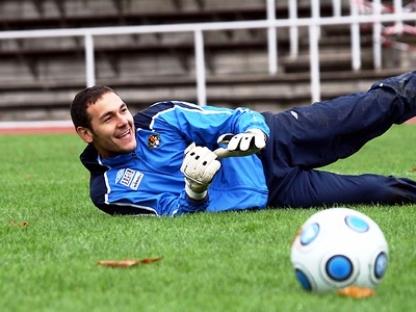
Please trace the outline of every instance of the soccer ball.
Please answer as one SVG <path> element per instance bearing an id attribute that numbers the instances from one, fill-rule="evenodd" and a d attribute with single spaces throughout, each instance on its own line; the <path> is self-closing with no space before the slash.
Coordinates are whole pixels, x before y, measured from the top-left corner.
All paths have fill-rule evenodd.
<path id="1" fill-rule="evenodd" d="M 380 283 L 386 272 L 388 261 L 388 246 L 383 233 L 377 224 L 370 218 L 364 214 L 348 208 L 330 208 L 318 212 L 311 216 L 303 225 L 293 241 L 291 248 L 291 259 L 295 272 L 296 277 L 303 289 L 316 292 L 325 292 L 350 286 L 364 287 L 374 289 L 376 285 Z"/>

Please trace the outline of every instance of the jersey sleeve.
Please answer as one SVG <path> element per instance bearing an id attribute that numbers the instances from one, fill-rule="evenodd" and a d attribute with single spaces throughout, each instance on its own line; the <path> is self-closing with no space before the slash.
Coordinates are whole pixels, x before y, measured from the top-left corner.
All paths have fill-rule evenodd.
<path id="1" fill-rule="evenodd" d="M 111 215 L 138 216 L 168 216 L 175 217 L 184 214 L 200 212 L 206 211 L 206 210 L 209 205 L 209 199 L 198 201 L 193 201 L 187 197 L 185 191 L 183 191 L 179 198 L 173 194 L 165 194 L 161 200 L 155 207 L 147 206 L 147 204 L 138 202 L 134 203 L 129 203 L 124 201 L 114 202 L 105 202 L 93 200 L 95 206 L 102 211 Z"/>
<path id="2" fill-rule="evenodd" d="M 269 137 L 269 129 L 265 122 L 264 117 L 258 112 L 245 108 L 230 109 L 226 108 L 220 108 L 209 106 L 200 107 L 200 110 L 195 110 L 189 109 L 182 103 L 177 106 L 173 114 L 161 116 L 161 118 L 167 117 L 165 121 L 175 125 L 183 134 L 187 136 L 188 140 L 203 145 L 210 146 L 215 145 L 219 136 L 225 133 L 229 133 L 238 134 L 254 128 L 260 129 Z"/>
<path id="3" fill-rule="evenodd" d="M 111 215 L 146 216 L 178 216 L 187 213 L 192 213 L 205 211 L 209 205 L 209 198 L 199 201 L 195 201 L 187 197 L 184 189 L 178 194 L 167 192 L 157 192 L 142 194 L 135 192 L 126 191 L 109 182 L 105 173 L 95 176 L 91 181 L 90 196 L 94 205 L 102 211 Z"/>
<path id="4" fill-rule="evenodd" d="M 228 133 L 237 134 L 255 128 L 262 130 L 268 137 L 270 132 L 262 114 L 247 108 L 236 108 L 238 109 L 221 108 L 210 106 L 199 106 L 191 103 L 175 101 L 157 103 L 150 107 L 143 113 L 135 116 L 135 121 L 142 120 L 148 122 L 149 128 L 154 130 L 165 129 L 170 129 L 180 133 L 183 138 L 188 142 L 194 142 L 198 145 L 204 145 L 211 149 L 217 147 L 216 141 L 221 134 Z M 141 123 L 137 123 L 136 126 L 141 126 Z"/>

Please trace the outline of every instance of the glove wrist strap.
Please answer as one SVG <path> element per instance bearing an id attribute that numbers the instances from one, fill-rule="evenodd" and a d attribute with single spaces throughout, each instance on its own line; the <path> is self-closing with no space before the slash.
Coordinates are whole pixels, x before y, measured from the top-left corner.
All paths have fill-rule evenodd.
<path id="1" fill-rule="evenodd" d="M 185 186 L 185 191 L 187 195 L 191 198 L 195 200 L 202 200 L 206 198 L 207 194 L 207 190 L 204 191 L 199 193 L 192 190 L 188 184 L 187 182 Z"/>

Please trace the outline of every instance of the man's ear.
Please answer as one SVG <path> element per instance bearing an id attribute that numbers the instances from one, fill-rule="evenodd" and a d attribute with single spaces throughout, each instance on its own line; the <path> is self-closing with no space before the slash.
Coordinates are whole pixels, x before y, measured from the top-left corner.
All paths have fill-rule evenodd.
<path id="1" fill-rule="evenodd" d="M 87 128 L 85 128 L 80 126 L 78 127 L 77 127 L 76 131 L 79 136 L 84 142 L 88 143 L 92 143 L 93 141 L 93 135 L 91 131 Z"/>

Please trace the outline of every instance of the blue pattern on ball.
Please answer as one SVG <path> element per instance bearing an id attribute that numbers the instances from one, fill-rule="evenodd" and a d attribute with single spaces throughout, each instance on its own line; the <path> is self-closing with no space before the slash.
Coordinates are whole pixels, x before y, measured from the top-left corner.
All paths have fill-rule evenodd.
<path id="1" fill-rule="evenodd" d="M 357 232 L 362 233 L 366 232 L 369 230 L 369 226 L 367 222 L 361 218 L 356 216 L 347 216 L 345 219 L 345 223 L 346 223 L 348 227 Z"/>
<path id="2" fill-rule="evenodd" d="M 326 266 L 326 270 L 329 277 L 337 281 L 344 281 L 348 279 L 351 275 L 353 271 L 353 267 L 351 261 L 346 257 L 341 255 L 337 255 L 332 257 L 327 261 Z"/>
<path id="3" fill-rule="evenodd" d="M 387 269 L 388 259 L 387 260 L 387 255 L 383 252 L 381 252 L 377 257 L 375 261 L 374 271 L 374 275 L 375 275 L 377 279 L 381 279 L 384 275 Z"/>
<path id="4" fill-rule="evenodd" d="M 313 223 L 304 229 L 301 234 L 300 239 L 301 244 L 305 246 L 305 245 L 309 245 L 317 236 L 319 232 L 319 226 L 317 223 Z"/>
<path id="5" fill-rule="evenodd" d="M 297 269 L 296 268 L 295 272 L 297 280 L 299 281 L 302 287 L 306 290 L 311 291 L 312 289 L 311 283 L 310 282 L 308 278 L 301 270 Z"/>

